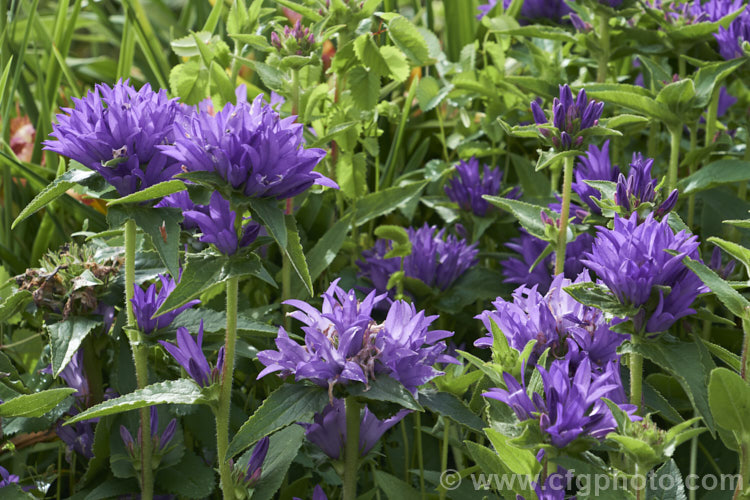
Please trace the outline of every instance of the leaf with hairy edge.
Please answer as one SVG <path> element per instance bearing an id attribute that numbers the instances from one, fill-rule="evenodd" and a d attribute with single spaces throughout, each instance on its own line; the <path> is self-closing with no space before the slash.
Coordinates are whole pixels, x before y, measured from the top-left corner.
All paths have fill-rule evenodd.
<path id="1" fill-rule="evenodd" d="M 174 193 L 186 190 L 187 188 L 184 182 L 176 179 L 159 183 L 142 190 L 120 198 L 108 201 L 106 205 L 111 206 L 126 203 L 137 203 L 163 197 Z"/>
<path id="2" fill-rule="evenodd" d="M 208 404 L 202 393 L 201 388 L 193 381 L 189 379 L 178 379 L 152 384 L 142 389 L 138 389 L 123 396 L 105 401 L 86 410 L 76 415 L 64 424 L 67 425 L 80 421 L 160 404 Z"/>
<path id="3" fill-rule="evenodd" d="M 71 316 L 66 320 L 47 326 L 49 332 L 53 374 L 56 378 L 70 361 L 87 335 L 97 326 L 103 323 L 100 321 L 85 317 L 75 316 Z"/>
<path id="4" fill-rule="evenodd" d="M 283 211 L 279 206 L 279 202 L 274 199 L 268 199 L 248 198 L 247 201 L 249 203 L 250 209 L 254 218 L 263 224 L 282 249 L 286 249 L 287 245 L 287 228 Z"/>
<path id="5" fill-rule="evenodd" d="M 185 63 L 178 64 L 171 69 L 169 77 L 169 85 L 173 94 L 180 97 L 182 102 L 186 104 L 193 105 L 197 104 L 207 96 L 209 87 L 209 72 L 196 60 L 191 60 Z"/>
<path id="6" fill-rule="evenodd" d="M 254 500 L 270 500 L 274 495 L 281 485 L 304 440 L 304 429 L 300 426 L 295 425 L 284 428 L 270 436 L 268 453 L 263 463 L 262 474 L 260 479 L 254 488 L 252 498 Z M 240 459 L 238 463 L 244 469 L 253 451 L 249 449 Z"/>
<path id="7" fill-rule="evenodd" d="M 541 212 L 547 210 L 543 207 L 516 200 L 494 196 L 484 195 L 483 198 L 501 209 L 511 212 L 526 230 L 532 235 L 542 239 L 546 239 L 544 224 L 541 219 Z"/>
<path id="8" fill-rule="evenodd" d="M 416 411 L 423 411 L 423 407 L 419 404 L 409 391 L 398 381 L 388 376 L 381 375 L 376 379 L 370 382 L 367 388 L 360 384 L 355 385 L 348 387 L 349 394 L 371 401 L 383 401 L 397 404 L 405 408 Z"/>
<path id="9" fill-rule="evenodd" d="M 455 422 L 477 432 L 481 432 L 486 425 L 484 421 L 472 412 L 466 404 L 455 396 L 445 392 L 426 391 L 419 393 L 419 399 L 424 407 L 433 412 L 451 419 Z"/>
<path id="10" fill-rule="evenodd" d="M 55 388 L 31 394 L 22 395 L 4 402 L 0 406 L 0 417 L 20 417 L 29 418 L 42 416 L 54 408 L 67 397 L 77 391 L 71 388 Z"/>
<path id="11" fill-rule="evenodd" d="M 226 256 L 220 255 L 199 254 L 188 256 L 180 282 L 155 314 L 159 315 L 176 309 L 197 297 L 216 284 L 224 282 L 230 278 L 237 277 L 255 276 L 274 286 L 276 285 L 262 266 L 259 258 L 256 254 Z"/>
<path id="12" fill-rule="evenodd" d="M 397 16 L 388 21 L 388 35 L 397 47 L 416 65 L 421 66 L 430 62 L 428 45 L 415 25 L 402 16 Z"/>
<path id="13" fill-rule="evenodd" d="M 288 241 L 287 246 L 284 250 L 297 274 L 301 279 L 311 297 L 314 294 L 312 282 L 308 266 L 301 243 L 296 223 L 295 217 L 288 213 L 285 217 L 286 232 Z"/>
<path id="14" fill-rule="evenodd" d="M 317 242 L 313 248 L 308 252 L 307 257 L 310 275 L 312 280 L 317 279 L 326 268 L 333 262 L 344 242 L 351 226 L 351 215 L 347 214 L 339 220 L 332 226 L 328 230 Z"/>
<path id="15" fill-rule="evenodd" d="M 97 171 L 87 170 L 72 169 L 58 177 L 36 195 L 32 201 L 24 208 L 11 225 L 11 230 L 19 223 L 35 213 L 62 195 L 69 189 L 97 175 Z"/>
<path id="16" fill-rule="evenodd" d="M 386 498 L 394 500 L 409 500 L 420 497 L 420 493 L 407 483 L 401 479 L 380 470 L 376 470 L 374 473 L 375 477 L 375 482 L 380 489 L 384 492 Z"/>
<path id="17" fill-rule="evenodd" d="M 685 256 L 683 263 L 697 275 L 711 290 L 727 309 L 735 315 L 739 317 L 744 317 L 747 309 L 750 305 L 748 300 L 704 264 Z"/>
<path id="18" fill-rule="evenodd" d="M 656 470 L 647 487 L 646 498 L 657 498 L 663 500 L 688 500 L 685 491 L 685 483 L 678 467 L 674 460 L 670 459 L 669 461 Z M 671 478 L 668 483 L 662 479 L 667 477 Z"/>
<path id="19" fill-rule="evenodd" d="M 653 98 L 631 92 L 629 90 L 591 90 L 587 88 L 587 93 L 590 97 L 604 102 L 608 105 L 616 105 L 633 110 L 670 125 L 679 123 L 679 117 L 672 112 L 665 104 L 658 102 Z"/>
<path id="20" fill-rule="evenodd" d="M 421 192 L 427 184 L 427 181 L 422 181 L 388 188 L 384 190 L 372 193 L 358 200 L 355 212 L 355 217 L 356 225 L 360 226 L 373 219 L 391 212 L 406 204 Z"/>
<path id="21" fill-rule="evenodd" d="M 242 426 L 231 441 L 227 453 L 227 459 L 241 452 L 265 436 L 294 423 L 309 421 L 315 413 L 322 411 L 328 403 L 328 393 L 323 389 L 316 386 L 285 384 L 269 395 L 255 412 Z"/>
<path id="22" fill-rule="evenodd" d="M 32 299 L 32 293 L 27 290 L 19 290 L 5 298 L 5 300 L 0 303 L 0 323 L 6 322 L 28 304 Z"/>
<path id="23" fill-rule="evenodd" d="M 690 194 L 710 189 L 723 184 L 730 184 L 735 185 L 738 183 L 750 180 L 750 162 L 741 160 L 726 159 L 710 163 L 686 178 L 681 180 L 679 184 L 680 192 L 684 194 Z"/>

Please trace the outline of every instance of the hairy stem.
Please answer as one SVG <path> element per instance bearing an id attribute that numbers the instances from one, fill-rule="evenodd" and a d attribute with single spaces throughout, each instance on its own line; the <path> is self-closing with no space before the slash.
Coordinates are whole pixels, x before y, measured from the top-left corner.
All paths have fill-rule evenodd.
<path id="1" fill-rule="evenodd" d="M 671 139 L 670 146 L 670 155 L 668 181 L 668 190 L 670 191 L 676 188 L 677 184 L 681 135 L 682 129 L 682 125 L 670 129 L 670 135 Z"/>
<path id="2" fill-rule="evenodd" d="M 419 477 L 421 498 L 424 499 L 426 495 L 424 476 L 424 461 L 422 445 L 422 441 L 421 412 L 415 412 L 414 414 L 415 418 L 416 444 L 420 476 Z"/>
<path id="3" fill-rule="evenodd" d="M 344 474 L 343 483 L 343 500 L 355 500 L 357 488 L 357 471 L 359 463 L 359 448 L 360 418 L 361 404 L 353 397 L 348 397 L 345 402 L 346 412 L 346 434 Z"/>
<path id="4" fill-rule="evenodd" d="M 630 403 L 638 407 L 638 414 L 640 410 L 642 395 L 643 359 L 642 355 L 634 352 L 630 352 L 629 357 L 630 381 Z M 635 334 L 631 336 L 631 343 L 635 346 L 639 341 L 637 335 Z"/>
<path id="5" fill-rule="evenodd" d="M 239 278 L 233 277 L 226 281 L 226 308 L 227 316 L 224 361 L 221 373 L 219 402 L 216 414 L 217 450 L 222 491 L 224 500 L 234 498 L 234 486 L 232 480 L 231 467 L 226 457 L 229 440 L 229 426 L 231 403 L 231 399 L 237 331 L 238 291 Z"/>
<path id="6" fill-rule="evenodd" d="M 567 237 L 568 221 L 570 213 L 571 192 L 573 177 L 573 157 L 565 157 L 564 164 L 562 202 L 558 239 L 556 251 L 555 274 L 559 274 L 564 272 L 565 255 L 567 242 Z"/>
<path id="7" fill-rule="evenodd" d="M 694 222 L 695 208 L 695 194 L 690 194 L 688 198 L 688 212 L 687 225 L 692 228 Z M 697 123 L 690 128 L 690 152 L 692 153 L 697 148 Z M 692 175 L 695 171 L 696 165 L 694 160 L 689 165 L 689 175 Z"/>
<path id="8" fill-rule="evenodd" d="M 441 453 L 441 473 L 445 473 L 447 469 L 448 459 L 448 454 L 450 447 L 450 421 L 447 417 L 443 417 L 444 432 Z M 446 498 L 447 490 L 441 489 L 439 496 L 439 500 L 443 500 Z"/>
<path id="9" fill-rule="evenodd" d="M 711 98 L 707 112 L 706 118 L 705 137 L 705 146 L 708 147 L 713 143 L 716 130 L 717 115 L 718 109 L 720 90 L 719 86 L 715 86 Z"/>
<path id="10" fill-rule="evenodd" d="M 125 255 L 125 282 L 126 300 L 125 305 L 127 318 L 128 334 L 134 361 L 138 389 L 143 388 L 148 384 L 148 363 L 146 347 L 141 344 L 141 335 L 138 329 L 132 302 L 134 296 L 135 278 L 136 230 L 136 225 L 134 219 L 128 219 L 125 223 L 124 233 Z M 140 408 L 140 427 L 142 439 L 141 448 L 141 469 L 140 473 L 141 497 L 145 500 L 153 499 L 153 473 L 151 461 L 152 457 L 152 444 L 150 428 L 150 408 Z"/>

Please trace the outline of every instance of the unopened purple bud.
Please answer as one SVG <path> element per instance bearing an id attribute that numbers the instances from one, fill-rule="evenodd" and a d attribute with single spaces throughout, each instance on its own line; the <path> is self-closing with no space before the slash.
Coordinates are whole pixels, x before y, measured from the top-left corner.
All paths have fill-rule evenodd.
<path id="1" fill-rule="evenodd" d="M 151 406 L 150 411 L 150 432 L 152 440 L 156 437 L 158 430 L 158 415 L 156 406 Z"/>
<path id="2" fill-rule="evenodd" d="M 275 31 L 271 33 L 271 43 L 275 48 L 280 50 L 282 47 L 280 39 L 277 33 Z"/>
<path id="3" fill-rule="evenodd" d="M 134 447 L 134 441 L 132 435 L 124 425 L 120 425 L 120 432 L 121 438 L 127 449 L 132 454 Z"/>
<path id="4" fill-rule="evenodd" d="M 257 443 L 249 460 L 245 477 L 245 482 L 249 487 L 253 487 L 258 481 L 262 473 L 262 467 L 268 451 L 269 445 L 269 437 L 264 437 Z"/>
<path id="5" fill-rule="evenodd" d="M 570 13 L 570 19 L 572 24 L 578 31 L 582 31 L 587 32 L 592 27 L 585 22 L 580 18 L 580 16 L 574 13 Z"/>
<path id="6" fill-rule="evenodd" d="M 677 189 L 674 189 L 667 198 L 658 208 L 656 211 L 656 217 L 658 218 L 662 217 L 668 213 L 673 210 L 676 205 L 678 198 L 679 193 Z"/>
<path id="7" fill-rule="evenodd" d="M 628 192 L 627 185 L 627 181 L 624 175 L 621 173 L 618 179 L 615 193 L 614 198 L 615 203 L 622 207 L 627 211 L 630 211 L 630 205 Z"/>
<path id="8" fill-rule="evenodd" d="M 167 446 L 174 436 L 176 431 L 177 425 L 177 420 L 173 418 L 168 424 L 161 436 L 160 441 L 160 451 L 163 450 Z"/>
<path id="9" fill-rule="evenodd" d="M 566 150 L 571 148 L 572 144 L 572 140 L 569 134 L 565 131 L 563 131 L 560 136 L 561 148 Z"/>
<path id="10" fill-rule="evenodd" d="M 542 211 L 540 214 L 540 218 L 542 222 L 546 225 L 552 226 L 556 226 L 556 224 L 555 220 L 550 217 L 546 212 Z"/>
<path id="11" fill-rule="evenodd" d="M 576 147 L 580 147 L 583 142 L 584 138 L 583 136 L 578 136 L 576 139 L 575 143 Z"/>
<path id="12" fill-rule="evenodd" d="M 538 102 L 536 100 L 531 102 L 531 109 L 533 117 L 537 125 L 545 124 L 548 122 L 547 118 L 544 112 L 541 108 Z"/>

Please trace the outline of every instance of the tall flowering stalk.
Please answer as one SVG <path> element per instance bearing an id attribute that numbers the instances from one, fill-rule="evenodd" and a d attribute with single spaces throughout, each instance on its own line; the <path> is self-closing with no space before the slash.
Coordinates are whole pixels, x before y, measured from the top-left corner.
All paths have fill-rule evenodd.
<path id="1" fill-rule="evenodd" d="M 113 88 L 101 83 L 83 98 L 73 100 L 75 107 L 57 115 L 57 124 L 53 125 L 52 140 L 45 141 L 45 148 L 75 160 L 96 171 L 123 197 L 172 178 L 180 169 L 179 163 L 162 152 L 161 147 L 174 141 L 174 123 L 184 112 L 175 99 L 168 99 L 165 91 L 154 92 L 148 84 L 137 90 L 126 81 L 120 81 Z M 143 389 L 148 383 L 147 354 L 134 310 L 136 227 L 134 219 L 128 219 L 124 226 L 125 266 L 125 307 L 127 315 L 128 336 L 133 354 L 138 387 Z M 147 500 L 153 497 L 152 442 L 149 438 L 150 416 L 148 409 L 140 409 L 143 440 L 141 454 L 141 474 L 139 478 L 142 497 Z"/>
<path id="2" fill-rule="evenodd" d="M 559 87 L 559 98 L 553 99 L 552 128 L 540 128 L 540 134 L 550 140 L 554 148 L 561 151 L 576 149 L 583 145 L 584 139 L 583 130 L 596 126 L 601 115 L 604 104 L 588 99 L 585 90 L 581 89 L 575 99 L 569 86 L 566 84 Z M 556 251 L 555 274 L 560 274 L 564 271 L 565 256 L 568 234 L 568 221 L 570 214 L 570 205 L 573 177 L 573 157 L 567 155 L 564 159 L 562 201 L 558 239 Z M 548 125 L 548 119 L 538 102 L 532 100 L 531 109 L 535 122 L 539 125 Z"/>
<path id="3" fill-rule="evenodd" d="M 295 117 L 281 118 L 276 110 L 259 96 L 252 102 L 248 102 L 245 85 L 236 89 L 236 104 L 228 103 L 216 115 L 203 110 L 178 123 L 175 144 L 162 147 L 165 154 L 177 160 L 189 171 L 205 171 L 215 173 L 225 184 L 225 188 L 247 198 L 285 200 L 300 194 L 315 184 L 337 187 L 334 182 L 313 170 L 325 155 L 324 149 L 304 148 L 303 125 L 295 123 Z M 226 456 L 229 443 L 229 421 L 237 332 L 238 297 L 239 277 L 230 277 L 226 282 L 226 332 L 221 370 L 218 408 L 215 412 L 217 431 L 217 448 L 223 498 L 234 498 L 231 465 Z M 214 192 L 207 213 L 192 210 L 186 213 L 204 232 L 202 240 L 213 244 L 222 254 L 233 255 L 250 238 L 242 226 L 241 207 L 234 207 Z"/>

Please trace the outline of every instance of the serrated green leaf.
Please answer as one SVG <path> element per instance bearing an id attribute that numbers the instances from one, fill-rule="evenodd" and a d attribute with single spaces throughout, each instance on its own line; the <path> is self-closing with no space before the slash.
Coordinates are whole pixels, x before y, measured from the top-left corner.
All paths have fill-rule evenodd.
<path id="1" fill-rule="evenodd" d="M 411 500 L 419 497 L 420 496 L 419 492 L 406 482 L 392 475 L 380 470 L 375 470 L 374 475 L 375 483 L 384 493 L 386 498 L 396 500 Z"/>
<path id="2" fill-rule="evenodd" d="M 750 304 L 746 298 L 729 285 L 726 281 L 719 277 L 716 273 L 701 262 L 685 257 L 683 261 L 687 267 L 693 271 L 711 290 L 727 309 L 737 316 L 744 317 Z"/>
<path id="3" fill-rule="evenodd" d="M 72 169 L 58 177 L 38 193 L 34 198 L 20 213 L 11 225 L 12 230 L 16 225 L 46 206 L 57 198 L 63 195 L 67 190 L 84 181 L 90 179 L 99 174 L 92 170 L 86 170 Z"/>
<path id="4" fill-rule="evenodd" d="M 477 432 L 481 432 L 486 425 L 483 420 L 473 413 L 469 407 L 464 402 L 453 395 L 445 392 L 427 391 L 420 391 L 419 395 L 419 399 L 422 405 L 427 409 L 444 417 L 448 417 L 455 422 Z"/>
<path id="5" fill-rule="evenodd" d="M 171 180 L 156 184 L 142 190 L 120 198 L 107 201 L 107 205 L 110 206 L 127 203 L 138 203 L 163 197 L 178 192 L 187 190 L 185 183 L 179 180 Z"/>
<path id="6" fill-rule="evenodd" d="M 682 194 L 690 194 L 710 189 L 723 184 L 727 184 L 736 185 L 741 182 L 747 182 L 750 178 L 750 161 L 727 159 L 713 162 L 703 167 L 688 177 L 681 180 L 678 186 Z"/>
<path id="7" fill-rule="evenodd" d="M 399 82 L 403 82 L 406 81 L 410 73 L 410 68 L 406 56 L 398 48 L 391 46 L 380 46 L 380 53 L 387 66 L 389 72 L 392 79 Z"/>
<path id="8" fill-rule="evenodd" d="M 708 388 L 710 408 L 717 424 L 726 429 L 737 433 L 746 437 L 750 437 L 750 422 L 747 417 L 750 413 L 750 385 L 738 374 L 728 369 L 720 367 L 715 369 L 711 373 Z"/>
<path id="9" fill-rule="evenodd" d="M 6 401 L 0 405 L 0 417 L 22 417 L 27 418 L 40 417 L 53 409 L 68 396 L 76 392 L 76 389 L 68 388 L 57 388 L 55 389 L 50 389 L 35 393 L 22 395 Z"/>
<path id="10" fill-rule="evenodd" d="M 391 212 L 399 208 L 407 203 L 420 194 L 427 184 L 427 180 L 426 181 L 391 187 L 377 192 L 369 194 L 358 201 L 356 206 L 355 217 L 356 225 L 360 226 L 365 223 L 380 216 Z"/>
<path id="11" fill-rule="evenodd" d="M 366 400 L 390 402 L 415 411 L 423 411 L 422 406 L 418 403 L 414 397 L 401 383 L 390 377 L 381 375 L 376 379 L 370 382 L 369 387 L 364 387 L 361 383 L 347 388 L 350 395 L 359 397 Z"/>
<path id="12" fill-rule="evenodd" d="M 67 319 L 48 326 L 47 328 L 49 332 L 53 374 L 56 378 L 61 372 L 65 368 L 81 345 L 86 336 L 97 326 L 101 324 L 101 321 L 81 316 L 72 316 Z"/>
<path id="13" fill-rule="evenodd" d="M 424 38 L 414 24 L 401 16 L 397 16 L 388 21 L 388 32 L 389 36 L 394 43 L 415 65 L 420 66 L 424 65 L 430 62 L 429 52 L 427 44 Z"/>
<path id="14" fill-rule="evenodd" d="M 154 383 L 142 389 L 138 389 L 123 396 L 105 401 L 82 412 L 65 422 L 68 425 L 83 420 L 109 415 L 160 404 L 208 404 L 202 393 L 201 388 L 193 381 L 189 379 L 180 379 Z"/>
<path id="15" fill-rule="evenodd" d="M 32 299 L 32 293 L 27 290 L 17 290 L 12 294 L 5 298 L 0 304 L 0 324 L 6 322 L 28 304 Z"/>
<path id="16" fill-rule="evenodd" d="M 295 271 L 302 281 L 311 297 L 314 294 L 312 282 L 307 263 L 301 243 L 294 215 L 288 214 L 285 217 L 286 230 L 288 242 L 286 249 L 284 249 Z"/>
<path id="17" fill-rule="evenodd" d="M 544 224 L 541 219 L 541 214 L 546 208 L 521 201 L 494 196 L 484 195 L 483 198 L 501 209 L 511 212 L 526 230 L 532 235 L 542 239 L 546 238 Z"/>
<path id="18" fill-rule="evenodd" d="M 197 104 L 209 96 L 209 74 L 207 69 L 203 67 L 197 60 L 189 60 L 191 61 L 174 66 L 170 72 L 169 78 L 170 88 L 173 94 L 180 97 L 181 102 L 191 105 Z"/>

